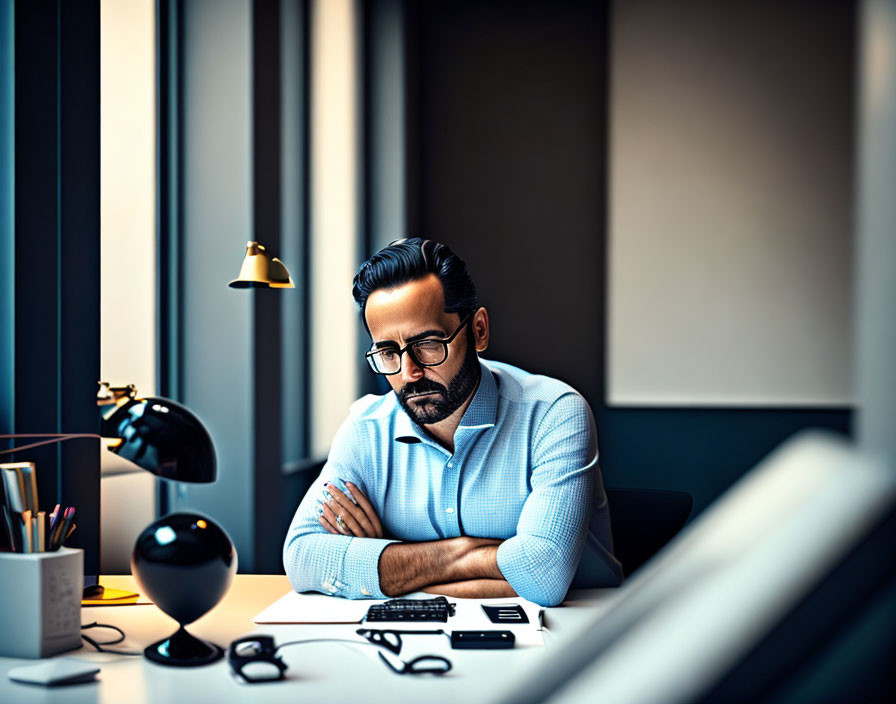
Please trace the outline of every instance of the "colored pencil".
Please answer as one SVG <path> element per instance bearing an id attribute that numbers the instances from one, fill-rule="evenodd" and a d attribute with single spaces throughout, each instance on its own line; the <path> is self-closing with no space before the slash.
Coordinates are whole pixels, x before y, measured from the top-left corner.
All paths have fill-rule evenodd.
<path id="1" fill-rule="evenodd" d="M 39 511 L 36 519 L 36 552 L 43 552 L 47 551 L 46 532 L 46 512 L 42 511 Z"/>

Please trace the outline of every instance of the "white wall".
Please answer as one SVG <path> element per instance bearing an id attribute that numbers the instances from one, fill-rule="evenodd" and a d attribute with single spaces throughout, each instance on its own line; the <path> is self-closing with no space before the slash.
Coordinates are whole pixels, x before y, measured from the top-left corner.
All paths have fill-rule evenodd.
<path id="1" fill-rule="evenodd" d="M 310 125 L 311 169 L 310 268 L 311 298 L 311 452 L 314 457 L 326 456 L 334 434 L 347 415 L 349 406 L 357 397 L 358 373 L 357 311 L 351 293 L 351 282 L 358 265 L 360 152 L 359 127 L 359 14 L 355 0 L 317 0 L 311 4 L 311 121 Z"/>
<path id="2" fill-rule="evenodd" d="M 100 372 L 102 379 L 116 385 L 135 384 L 141 396 L 156 393 L 156 263 L 155 82 L 155 21 L 153 0 L 102 0 L 100 7 L 101 108 L 101 350 Z M 153 520 L 155 511 L 155 478 L 105 450 L 101 455 L 103 478 L 101 486 L 101 572 L 106 573 L 129 572 L 130 555 L 137 535 Z"/>
<path id="3" fill-rule="evenodd" d="M 759 2 L 628 0 L 613 4 L 611 35 L 608 402 L 626 405 L 840 406 L 852 403 L 851 361 L 852 255 L 852 64 L 849 3 Z"/>
<path id="4" fill-rule="evenodd" d="M 863 448 L 880 454 L 896 472 L 896 435 L 893 431 L 896 418 L 896 369 L 893 362 L 893 352 L 896 347 L 896 274 L 896 115 L 896 0 L 868 0 L 862 4 L 859 107 L 859 150 L 857 226 L 859 234 L 857 271 L 858 283 L 857 301 L 859 313 L 856 334 L 859 346 L 856 377 L 860 403 L 856 436 Z"/>

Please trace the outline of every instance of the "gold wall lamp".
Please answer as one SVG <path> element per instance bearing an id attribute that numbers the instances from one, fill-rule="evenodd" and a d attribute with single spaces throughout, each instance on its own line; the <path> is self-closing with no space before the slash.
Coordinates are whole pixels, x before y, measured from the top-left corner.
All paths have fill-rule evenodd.
<path id="1" fill-rule="evenodd" d="M 229 282 L 229 286 L 233 288 L 295 288 L 293 281 L 286 267 L 278 258 L 270 256 L 264 246 L 255 241 L 249 241 L 247 245 L 246 254 L 237 278 Z"/>

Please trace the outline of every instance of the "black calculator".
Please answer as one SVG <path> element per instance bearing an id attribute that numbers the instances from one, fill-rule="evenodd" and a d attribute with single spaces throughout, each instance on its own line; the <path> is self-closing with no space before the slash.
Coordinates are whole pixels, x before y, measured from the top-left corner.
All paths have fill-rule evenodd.
<path id="1" fill-rule="evenodd" d="M 451 603 L 443 596 L 430 599 L 395 599 L 387 601 L 382 604 L 374 605 L 369 608 L 366 617 L 365 621 L 416 621 L 447 622 L 449 616 L 453 616 L 455 612 L 455 604 Z"/>

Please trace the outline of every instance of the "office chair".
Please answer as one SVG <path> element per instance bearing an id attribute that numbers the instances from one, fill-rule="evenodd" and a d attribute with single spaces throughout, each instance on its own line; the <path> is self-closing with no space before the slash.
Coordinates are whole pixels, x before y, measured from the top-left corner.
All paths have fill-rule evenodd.
<path id="1" fill-rule="evenodd" d="M 606 489 L 607 494 L 615 556 L 622 564 L 624 577 L 628 577 L 670 541 L 686 523 L 692 510 L 693 500 L 689 493 L 680 491 L 645 489 Z"/>

